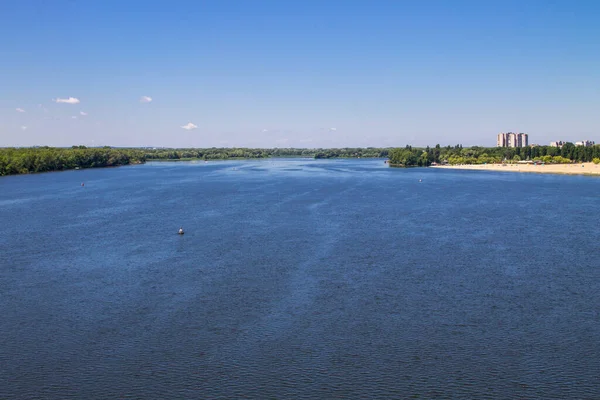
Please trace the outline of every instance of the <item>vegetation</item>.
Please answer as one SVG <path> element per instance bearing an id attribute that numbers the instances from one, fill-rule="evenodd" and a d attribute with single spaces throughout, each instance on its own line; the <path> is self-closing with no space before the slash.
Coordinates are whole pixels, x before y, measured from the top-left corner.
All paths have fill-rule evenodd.
<path id="1" fill-rule="evenodd" d="M 69 169 L 117 166 L 144 162 L 144 155 L 139 150 L 131 149 L 116 149 L 107 147 L 101 148 L 87 148 L 83 146 L 74 146 L 70 148 L 57 148 L 47 147 L 25 148 L 6 148 L 0 149 L 0 176 L 5 175 L 30 173 L 35 172 L 59 171 Z"/>
<path id="2" fill-rule="evenodd" d="M 275 157 L 345 158 L 370 157 L 387 157 L 390 149 L 369 148 L 311 149 L 283 148 L 267 149 L 233 148 L 179 149 L 161 148 L 157 149 L 137 148 L 113 148 L 109 147 L 95 148 L 88 148 L 84 146 L 74 146 L 70 148 L 55 148 L 47 147 L 17 148 L 0 148 L 0 176 L 6 175 L 65 170 L 80 168 L 87 168 L 117 166 L 139 163 L 143 163 L 149 160 L 190 160 L 194 159 L 211 160 L 238 159 L 249 159 Z"/>
<path id="3" fill-rule="evenodd" d="M 555 163 L 590 162 L 600 157 L 600 145 L 595 145 L 590 147 L 576 146 L 572 143 L 567 143 L 561 148 L 546 146 L 540 146 L 516 148 L 504 148 L 500 147 L 488 148 L 476 146 L 463 149 L 462 145 L 441 147 L 438 143 L 434 148 L 414 148 L 410 146 L 389 150 L 390 165 L 407 167 L 416 166 L 428 166 L 434 163 L 447 163 L 452 165 L 461 164 L 474 164 L 497 163 L 505 162 L 510 163 L 529 160 L 534 162 Z"/>
<path id="4" fill-rule="evenodd" d="M 429 166 L 435 159 L 435 155 L 428 146 L 426 150 L 415 148 L 414 149 L 408 145 L 404 149 L 400 148 L 392 149 L 389 154 L 389 162 L 391 166 L 402 166 L 406 167 L 417 166 Z M 439 151 L 438 156 L 442 154 Z"/>
<path id="5" fill-rule="evenodd" d="M 410 146 L 402 148 L 344 148 L 322 149 L 288 148 L 263 149 L 241 148 L 158 149 L 140 148 L 87 148 L 83 146 L 74 146 L 70 148 L 39 147 L 27 148 L 0 148 L 0 176 L 5 175 L 64 170 L 79 168 L 118 166 L 145 162 L 149 160 L 189 160 L 193 159 L 212 160 L 265 158 L 274 157 L 307 157 L 319 159 L 340 158 L 389 158 L 390 165 L 407 167 L 418 166 L 428 166 L 434 163 L 460 164 L 507 163 L 529 160 L 547 163 L 596 162 L 600 164 L 600 145 L 589 147 L 576 146 L 570 142 L 561 148 L 542 146 L 518 148 L 488 148 L 475 146 L 463 149 L 462 145 L 441 147 L 438 143 L 435 147 L 418 148 Z"/>
<path id="6" fill-rule="evenodd" d="M 390 149 L 370 148 L 345 148 L 323 149 L 289 148 L 257 149 L 247 148 L 214 148 L 182 149 L 159 149 L 145 150 L 144 154 L 147 160 L 177 160 L 186 158 L 201 159 L 205 160 L 244 159 L 278 157 L 307 157 L 320 159 L 335 158 L 355 158 L 359 157 L 372 158 L 387 157 Z"/>

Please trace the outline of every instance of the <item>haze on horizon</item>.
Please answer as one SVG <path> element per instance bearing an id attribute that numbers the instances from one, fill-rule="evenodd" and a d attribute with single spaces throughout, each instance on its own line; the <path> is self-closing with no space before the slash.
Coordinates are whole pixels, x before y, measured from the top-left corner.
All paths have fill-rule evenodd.
<path id="1" fill-rule="evenodd" d="M 600 140 L 600 2 L 581 0 L 533 1 L 354 1 L 174 1 L 115 1 L 26 0 L 0 3 L 0 146 L 83 145 L 193 147 L 376 147 L 447 144 L 494 146 L 497 132 L 516 131 L 528 133 L 530 143 L 547 144 L 552 140 Z"/>

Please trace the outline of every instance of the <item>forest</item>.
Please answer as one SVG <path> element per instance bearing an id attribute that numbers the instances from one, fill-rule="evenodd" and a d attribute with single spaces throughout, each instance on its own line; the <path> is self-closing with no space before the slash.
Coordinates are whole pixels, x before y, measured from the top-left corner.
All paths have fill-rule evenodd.
<path id="1" fill-rule="evenodd" d="M 89 168 L 118 166 L 145 162 L 144 153 L 136 149 L 118 149 L 106 147 L 102 148 L 87 148 L 83 146 L 74 146 L 70 148 L 41 147 L 21 148 L 0 148 L 0 176 L 7 175 L 41 172 L 57 171 L 81 168 Z"/>
<path id="2" fill-rule="evenodd" d="M 600 162 L 600 144 L 588 147 L 576 146 L 572 143 L 566 143 L 562 148 L 547 146 L 539 146 L 510 148 L 496 147 L 489 148 L 476 146 L 470 147 L 464 147 L 460 145 L 442 147 L 438 144 L 434 147 L 418 148 L 408 145 L 404 148 L 391 149 L 389 153 L 389 162 L 391 166 L 407 167 L 418 166 L 428 166 L 434 163 L 447 163 L 451 165 L 464 164 L 511 163 L 526 160 L 537 161 L 545 163 Z"/>
<path id="3" fill-rule="evenodd" d="M 83 146 L 74 146 L 70 148 L 44 147 L 10 148 L 0 148 L 0 176 L 65 170 L 85 168 L 110 167 L 141 163 L 159 160 L 170 161 L 199 159 L 206 160 L 251 159 L 277 157 L 334 158 L 360 158 L 387 157 L 390 149 L 368 148 L 312 149 L 298 148 L 275 148 L 271 149 L 249 148 L 191 148 L 183 149 L 161 148 L 118 148 L 112 147 L 90 148 Z"/>
<path id="4" fill-rule="evenodd" d="M 523 160 L 533 160 L 548 163 L 593 162 L 600 163 L 600 145 L 583 147 L 568 143 L 561 148 L 546 146 L 511 148 L 464 147 L 460 145 L 442 147 L 438 144 L 434 147 L 413 147 L 408 145 L 403 148 L 333 148 L 325 149 L 287 148 L 194 148 L 184 149 L 158 148 L 130 148 L 74 146 L 70 148 L 46 147 L 0 148 L 0 176 L 86 168 L 111 167 L 143 163 L 154 160 L 190 160 L 195 159 L 208 160 L 251 159 L 277 157 L 297 157 L 321 159 L 338 158 L 389 158 L 389 165 L 398 167 L 428 166 L 434 163 L 465 164 L 516 162 Z"/>

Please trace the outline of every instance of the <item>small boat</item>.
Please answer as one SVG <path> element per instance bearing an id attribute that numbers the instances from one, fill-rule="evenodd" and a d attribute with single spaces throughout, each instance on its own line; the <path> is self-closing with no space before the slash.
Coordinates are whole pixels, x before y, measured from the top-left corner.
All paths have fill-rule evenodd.
<path id="1" fill-rule="evenodd" d="M 178 232 L 178 234 L 183 235 L 184 233 L 184 231 L 181 227 Z"/>

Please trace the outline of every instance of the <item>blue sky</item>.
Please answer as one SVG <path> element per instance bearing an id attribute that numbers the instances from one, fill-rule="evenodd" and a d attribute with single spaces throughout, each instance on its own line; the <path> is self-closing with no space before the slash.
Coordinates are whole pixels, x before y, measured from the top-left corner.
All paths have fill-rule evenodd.
<path id="1" fill-rule="evenodd" d="M 600 2 L 576 0 L 520 1 L 400 0 L 210 1 L 20 0 L 0 3 L 0 146 L 53 145 L 57 146 L 86 145 L 193 147 L 305 147 L 388 146 L 453 144 L 494 146 L 496 134 L 503 131 L 529 132 L 531 143 L 547 144 L 553 140 L 600 139 Z"/>

